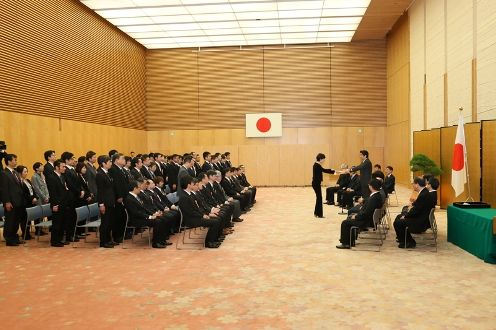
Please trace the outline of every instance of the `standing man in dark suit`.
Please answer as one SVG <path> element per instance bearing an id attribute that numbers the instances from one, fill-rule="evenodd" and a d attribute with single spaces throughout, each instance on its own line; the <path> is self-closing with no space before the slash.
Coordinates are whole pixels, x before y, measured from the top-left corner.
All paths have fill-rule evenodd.
<path id="1" fill-rule="evenodd" d="M 393 224 L 396 232 L 397 241 L 399 242 L 398 248 L 415 248 L 416 243 L 410 233 L 420 233 L 424 231 L 428 228 L 427 224 L 429 223 L 429 216 L 430 212 L 433 207 L 433 200 L 428 191 L 425 187 L 426 185 L 425 179 L 421 177 L 417 177 L 414 179 L 413 186 L 414 190 L 418 192 L 417 199 L 413 202 L 412 206 L 406 215 L 399 214 L 396 218 Z M 409 229 L 405 232 L 406 227 Z M 405 235 L 406 237 L 406 246 L 405 243 Z"/>
<path id="2" fill-rule="evenodd" d="M 50 197 L 50 205 L 52 209 L 52 215 L 51 242 L 51 246 L 56 247 L 62 247 L 69 242 L 62 243 L 64 234 L 65 223 L 68 217 L 68 214 L 70 210 L 70 203 L 69 199 L 70 194 L 65 183 L 65 180 L 63 176 L 66 170 L 66 165 L 61 159 L 54 161 L 54 173 L 46 177 L 47 185 Z"/>
<path id="3" fill-rule="evenodd" d="M 79 241 L 79 239 L 73 235 L 74 233 L 76 225 L 76 220 L 77 218 L 75 209 L 78 205 L 77 206 L 78 201 L 84 197 L 85 193 L 81 185 L 74 167 L 77 161 L 73 153 L 67 151 L 62 153 L 61 158 L 66 166 L 66 170 L 63 175 L 69 194 L 69 207 L 67 217 L 65 221 L 65 226 L 66 242 Z"/>
<path id="4" fill-rule="evenodd" d="M 21 179 L 15 169 L 17 165 L 17 156 L 14 154 L 6 154 L 4 157 L 6 168 L 1 172 L 0 177 L 1 197 L 4 208 L 5 215 L 4 236 L 7 246 L 18 246 L 20 242 L 17 232 L 22 218 L 25 211 L 24 207 L 24 193 Z"/>
<path id="5" fill-rule="evenodd" d="M 368 186 L 369 181 L 371 180 L 372 168 L 372 164 L 368 157 L 370 156 L 367 150 L 360 150 L 360 154 L 361 164 L 352 167 L 348 172 L 355 172 L 360 171 L 361 194 L 365 199 L 369 197 L 370 192 Z"/>
<path id="6" fill-rule="evenodd" d="M 93 151 L 88 151 L 86 154 L 86 163 L 85 165 L 87 170 L 86 171 L 85 178 L 87 182 L 89 191 L 95 196 L 97 196 L 96 175 L 97 171 L 95 167 L 95 162 L 96 164 L 97 158 L 96 153 Z"/>
<path id="7" fill-rule="evenodd" d="M 54 163 L 56 159 L 56 155 L 54 150 L 49 150 L 44 152 L 44 158 L 46 161 L 47 162 L 44 167 L 44 173 L 45 177 L 47 177 L 52 174 L 54 173 Z"/>
<path id="8" fill-rule="evenodd" d="M 366 201 L 364 205 L 358 213 L 352 215 L 350 219 L 344 220 L 341 225 L 341 232 L 340 239 L 341 245 L 336 246 L 336 248 L 341 249 L 350 249 L 351 246 L 354 246 L 354 237 L 352 237 L 350 242 L 350 231 L 351 227 L 356 226 L 362 228 L 369 226 L 372 222 L 373 225 L 373 215 L 375 210 L 381 208 L 383 204 L 382 198 L 380 195 L 379 190 L 381 187 L 380 181 L 376 179 L 372 179 L 368 186 L 371 192 L 370 196 Z"/>
<path id="9" fill-rule="evenodd" d="M 107 248 L 112 248 L 115 246 L 112 242 L 111 231 L 114 226 L 116 197 L 114 189 L 114 185 L 111 177 L 109 171 L 112 165 L 111 159 L 106 155 L 102 155 L 98 157 L 99 167 L 97 171 L 95 179 L 97 187 L 97 199 L 101 216 L 101 224 L 99 229 L 100 233 L 100 247 Z M 118 234 L 122 235 L 123 230 Z"/>
<path id="10" fill-rule="evenodd" d="M 177 188 L 178 197 L 181 198 L 183 195 L 182 190 L 181 179 L 187 176 L 191 176 L 189 174 L 189 170 L 193 165 L 193 160 L 191 155 L 186 155 L 183 159 L 183 164 L 179 166 L 177 181 L 179 184 Z"/>
<path id="11" fill-rule="evenodd" d="M 391 194 L 395 189 L 395 177 L 393 174 L 393 167 L 391 166 L 387 166 L 385 172 L 386 170 L 386 173 L 384 181 L 383 188 L 386 193 L 387 194 Z"/>
<path id="12" fill-rule="evenodd" d="M 226 168 L 228 167 L 230 167 L 228 168 L 233 167 L 230 157 L 230 152 L 225 152 L 224 154 L 225 156 Z"/>
<path id="13" fill-rule="evenodd" d="M 212 156 L 211 156 L 210 152 L 206 151 L 203 153 L 204 162 L 202 166 L 202 172 L 206 173 L 209 170 L 214 170 L 213 166 L 211 163 Z"/>
<path id="14" fill-rule="evenodd" d="M 142 162 L 141 158 L 136 157 L 131 160 L 131 164 L 132 168 L 131 168 L 130 172 L 132 175 L 134 180 L 143 179 L 145 179 L 142 173 L 141 174 Z"/>
<path id="15" fill-rule="evenodd" d="M 150 168 L 151 160 L 149 156 L 149 155 L 144 154 L 141 158 L 143 165 L 141 169 L 141 174 L 147 179 L 152 179 L 156 176 L 155 175 L 151 170 Z"/>
<path id="16" fill-rule="evenodd" d="M 121 153 L 116 153 L 111 157 L 112 165 L 108 171 L 113 181 L 113 185 L 115 196 L 115 213 L 112 230 L 112 235 L 115 242 L 121 243 L 124 237 L 125 233 L 124 234 L 126 218 L 124 204 L 124 199 L 128 194 L 129 183 L 124 169 L 125 161 L 125 156 Z"/>
<path id="17" fill-rule="evenodd" d="M 174 192 L 179 188 L 178 183 L 178 175 L 180 166 L 179 161 L 180 156 L 176 154 L 174 154 L 167 170 L 167 172 L 168 184 L 171 192 Z"/>

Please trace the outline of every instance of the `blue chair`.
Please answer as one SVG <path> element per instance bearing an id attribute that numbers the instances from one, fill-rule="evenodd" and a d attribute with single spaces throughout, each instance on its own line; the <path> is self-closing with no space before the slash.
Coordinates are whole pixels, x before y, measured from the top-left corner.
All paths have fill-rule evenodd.
<path id="1" fill-rule="evenodd" d="M 86 233 L 88 228 L 96 228 L 97 230 L 96 232 L 98 236 L 98 228 L 99 228 L 101 224 L 100 211 L 97 203 L 94 203 L 87 206 L 88 210 L 88 213 L 87 222 L 81 225 L 80 226 L 77 222 L 76 225 L 76 229 L 79 228 L 85 228 Z M 85 242 L 87 242 L 87 238 L 88 236 L 87 234 L 84 238 Z"/>
<path id="2" fill-rule="evenodd" d="M 76 214 L 76 221 L 74 230 L 72 246 L 74 247 L 74 241 L 76 237 L 76 232 L 77 228 L 81 225 L 79 224 L 82 223 L 86 224 L 89 218 L 89 210 L 87 205 L 75 208 Z"/>
<path id="3" fill-rule="evenodd" d="M 40 205 L 37 205 L 32 207 L 26 208 L 27 219 L 25 227 L 25 233 L 24 240 L 26 240 L 26 239 L 30 225 L 32 221 L 38 220 L 43 218 L 42 209 Z"/>
<path id="4" fill-rule="evenodd" d="M 50 204 L 43 204 L 42 206 L 41 204 L 42 213 L 42 217 L 44 218 L 48 218 L 52 216 L 52 209 Z M 52 225 L 52 221 L 50 220 L 46 220 L 48 221 L 42 221 L 34 226 L 36 227 L 34 228 L 50 228 Z M 39 235 L 37 235 L 37 241 L 39 241 Z M 50 242 L 50 240 L 47 241 Z"/>
<path id="5" fill-rule="evenodd" d="M 138 228 L 139 227 L 129 225 L 129 215 L 126 209 L 125 208 L 126 219 L 126 223 L 124 233 L 126 233 L 128 228 L 131 229 L 132 229 L 132 235 L 131 240 L 133 244 L 134 242 L 134 236 L 137 229 L 147 229 L 148 231 L 148 244 L 151 249 L 152 242 L 151 244 L 152 230 L 153 227 L 146 226 Z M 125 237 L 122 242 L 122 247 L 124 250 L 125 246 Z"/>

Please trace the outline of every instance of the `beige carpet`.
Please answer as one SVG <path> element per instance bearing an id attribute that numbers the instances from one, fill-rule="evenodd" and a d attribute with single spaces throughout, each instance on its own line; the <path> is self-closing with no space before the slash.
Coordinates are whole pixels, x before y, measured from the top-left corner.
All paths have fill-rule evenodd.
<path id="1" fill-rule="evenodd" d="M 27 247 L 0 247 L 0 320 L 2 329 L 24 329 L 36 327 L 42 329 L 372 329 L 496 329 L 496 268 L 446 242 L 446 212 L 437 212 L 440 238 L 438 253 L 420 248 L 410 251 L 398 250 L 391 231 L 380 253 L 336 249 L 342 216 L 337 215 L 339 208 L 325 205 L 325 219 L 314 219 L 313 214 L 314 195 L 311 188 L 260 188 L 255 207 L 236 228 L 236 232 L 228 238 L 219 250 L 178 251 L 170 247 L 164 250 L 145 249 L 143 240 L 132 249 L 99 249 L 93 243 L 79 244 L 79 248 L 48 248 L 46 243 L 29 242 Z M 410 192 L 405 188 L 399 189 L 400 205 L 404 204 Z"/>

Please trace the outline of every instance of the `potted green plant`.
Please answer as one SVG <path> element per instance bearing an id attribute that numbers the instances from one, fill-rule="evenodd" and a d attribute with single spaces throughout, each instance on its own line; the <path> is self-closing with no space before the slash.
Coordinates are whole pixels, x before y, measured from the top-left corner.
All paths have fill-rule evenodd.
<path id="1" fill-rule="evenodd" d="M 442 174 L 442 169 L 437 166 L 435 162 L 424 154 L 415 154 L 410 161 L 410 168 L 413 173 L 419 172 L 423 175 L 427 175 L 438 176 Z"/>

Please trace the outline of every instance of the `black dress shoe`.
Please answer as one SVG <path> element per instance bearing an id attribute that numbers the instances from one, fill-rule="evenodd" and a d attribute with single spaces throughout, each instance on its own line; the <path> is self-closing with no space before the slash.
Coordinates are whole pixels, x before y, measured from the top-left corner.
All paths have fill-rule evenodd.
<path id="1" fill-rule="evenodd" d="M 172 243 L 167 241 L 163 244 L 166 246 L 169 246 L 174 244 Z"/>
<path id="2" fill-rule="evenodd" d="M 105 248 L 114 248 L 114 245 L 112 243 L 108 242 L 109 243 L 100 243 L 100 247 Z"/>
<path id="3" fill-rule="evenodd" d="M 234 222 L 243 222 L 243 219 L 239 218 L 235 218 L 231 220 Z"/>
<path id="4" fill-rule="evenodd" d="M 338 245 L 337 244 L 336 248 L 341 249 L 350 249 L 351 247 L 350 245 L 342 244 Z"/>
<path id="5" fill-rule="evenodd" d="M 216 242 L 208 242 L 207 244 L 206 242 L 206 247 L 209 248 L 216 248 L 220 247 L 220 243 Z"/>
<path id="6" fill-rule="evenodd" d="M 51 246 L 54 247 L 64 247 L 65 244 L 61 242 L 54 242 L 56 243 L 51 243 Z"/>
<path id="7" fill-rule="evenodd" d="M 6 246 L 19 246 L 20 244 L 16 242 L 6 242 Z"/>
<path id="8" fill-rule="evenodd" d="M 27 235 L 25 238 L 25 240 L 29 240 L 33 239 L 31 235 Z"/>
<path id="9" fill-rule="evenodd" d="M 71 243 L 68 241 L 64 241 L 66 242 L 60 242 L 64 245 L 68 245 Z"/>
<path id="10" fill-rule="evenodd" d="M 119 245 L 120 243 L 113 241 L 112 241 L 109 243 L 115 246 Z"/>
<path id="11" fill-rule="evenodd" d="M 316 218 L 326 218 L 323 216 L 315 215 Z"/>
<path id="12" fill-rule="evenodd" d="M 80 241 L 79 238 L 75 237 L 77 238 L 71 239 L 67 239 L 66 242 L 79 242 Z"/>
<path id="13" fill-rule="evenodd" d="M 412 249 L 416 247 L 416 243 L 414 242 L 407 242 L 406 247 L 404 243 L 400 243 L 398 246 L 398 248 L 407 249 Z"/>
<path id="14" fill-rule="evenodd" d="M 161 249 L 166 248 L 166 245 L 159 243 L 153 243 L 152 246 L 154 248 L 159 248 Z"/>

